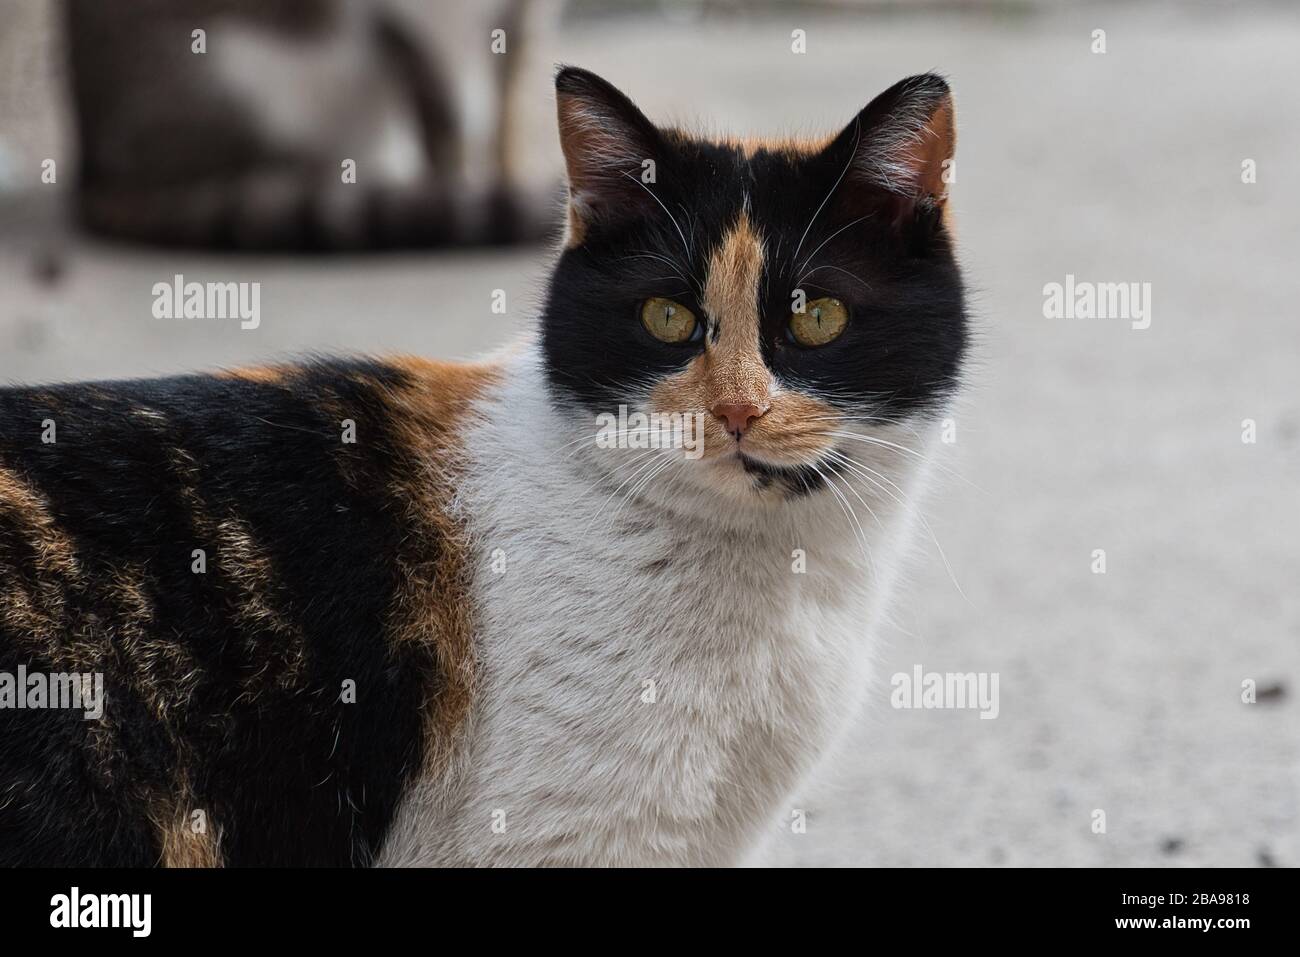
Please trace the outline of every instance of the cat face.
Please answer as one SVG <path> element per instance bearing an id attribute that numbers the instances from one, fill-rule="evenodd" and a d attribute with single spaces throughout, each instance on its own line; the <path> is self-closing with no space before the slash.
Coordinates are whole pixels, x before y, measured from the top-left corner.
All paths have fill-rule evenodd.
<path id="1" fill-rule="evenodd" d="M 967 340 L 962 288 L 944 215 L 946 171 L 955 143 L 952 102 L 944 80 L 930 75 L 906 79 L 872 101 L 838 136 L 820 143 L 717 142 L 654 126 L 623 94 L 587 71 L 566 68 L 556 77 L 560 131 L 570 181 L 567 243 L 552 277 L 541 334 L 551 389 L 562 403 L 596 417 L 626 407 L 660 415 L 701 416 L 703 451 L 696 480 L 766 499 L 797 497 L 823 490 L 828 478 L 851 468 L 852 434 L 895 428 L 939 410 L 955 388 Z"/>

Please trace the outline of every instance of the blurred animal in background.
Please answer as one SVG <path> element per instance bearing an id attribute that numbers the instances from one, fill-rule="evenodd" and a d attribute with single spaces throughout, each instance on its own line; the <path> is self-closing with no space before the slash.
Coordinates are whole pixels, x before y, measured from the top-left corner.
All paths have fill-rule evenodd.
<path id="1" fill-rule="evenodd" d="M 217 248 L 322 250 L 526 241 L 544 236 L 557 218 L 556 180 L 540 182 L 517 149 L 521 116 L 550 110 L 519 109 L 528 47 L 544 46 L 558 19 L 558 2 L 542 0 L 428 4 L 402 0 L 67 0 L 64 23 L 81 159 L 76 205 L 83 224 L 97 233 L 138 241 Z"/>

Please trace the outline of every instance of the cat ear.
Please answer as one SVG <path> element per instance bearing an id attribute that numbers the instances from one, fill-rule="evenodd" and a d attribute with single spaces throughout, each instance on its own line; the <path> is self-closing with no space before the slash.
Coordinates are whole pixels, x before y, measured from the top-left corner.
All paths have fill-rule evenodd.
<path id="1" fill-rule="evenodd" d="M 840 156 L 849 156 L 845 169 L 847 179 L 888 201 L 896 225 L 912 217 L 920 209 L 935 209 L 946 201 L 956 137 L 954 104 L 946 80 L 932 73 L 906 78 L 872 100 L 828 148 Z"/>
<path id="2" fill-rule="evenodd" d="M 566 66 L 556 75 L 556 85 L 559 134 L 568 174 L 570 242 L 580 242 L 583 231 L 592 223 L 639 215 L 654 201 L 643 181 L 647 169 L 653 171 L 663 144 L 657 129 L 631 101 L 607 81 L 585 70 Z"/>

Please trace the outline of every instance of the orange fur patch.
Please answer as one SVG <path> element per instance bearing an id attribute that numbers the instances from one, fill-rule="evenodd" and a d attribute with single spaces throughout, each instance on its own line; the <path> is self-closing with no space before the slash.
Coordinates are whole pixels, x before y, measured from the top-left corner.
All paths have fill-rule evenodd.
<path id="1" fill-rule="evenodd" d="M 713 254 L 709 264 L 702 300 L 706 313 L 717 326 L 717 341 L 705 356 L 711 359 L 710 392 L 710 402 L 751 402 L 761 408 L 766 407 L 770 376 L 761 358 L 759 334 L 758 289 L 764 265 L 763 241 L 750 223 L 747 214 L 742 213 L 736 224 Z"/>
<path id="2" fill-rule="evenodd" d="M 576 248 L 582 245 L 586 235 L 586 225 L 571 202 L 567 207 L 566 220 L 566 226 L 563 241 L 564 248 Z"/>
<path id="3" fill-rule="evenodd" d="M 473 640 L 473 616 L 469 593 L 470 578 L 469 543 L 462 520 L 453 512 L 452 499 L 466 458 L 463 443 L 469 408 L 474 399 L 499 380 L 501 370 L 488 364 L 455 364 L 402 356 L 387 363 L 410 376 L 410 385 L 385 393 L 399 442 L 411 458 L 410 467 L 392 491 L 405 508 L 408 538 L 397 559 L 403 586 L 393 605 L 389 629 L 394 641 L 421 644 L 432 652 L 441 684 L 431 695 L 431 709 L 426 718 L 425 775 L 439 776 L 450 762 L 472 704 L 478 678 Z"/>
<path id="4" fill-rule="evenodd" d="M 35 558 L 36 588 L 29 589 L 16 569 L 11 571 L 0 560 L 0 622 L 15 635 L 26 636 L 39 651 L 52 657 L 63 640 L 63 624 L 68 589 L 81 578 L 82 570 L 72 543 L 50 514 L 46 499 L 18 473 L 0 464 L 0 517 L 16 527 L 18 538 L 32 548 Z"/>
<path id="5" fill-rule="evenodd" d="M 789 136 L 752 136 L 724 140 L 722 144 L 739 149 L 746 158 L 751 158 L 760 151 L 784 155 L 795 159 L 813 156 L 825 149 L 833 140 L 834 136 L 803 137 Z"/>
<path id="6" fill-rule="evenodd" d="M 193 812 L 206 810 L 196 806 L 188 786 L 181 784 L 172 800 L 155 802 L 151 815 L 159 837 L 160 855 L 159 866 L 167 868 L 217 868 L 225 866 L 220 846 L 220 826 L 209 817 L 204 818 L 200 829 Z"/>
<path id="7" fill-rule="evenodd" d="M 939 201 L 946 200 L 949 185 L 943 179 L 945 161 L 954 158 L 956 143 L 955 108 L 951 97 L 946 97 L 932 115 L 922 133 L 916 148 L 917 154 L 914 160 L 921 171 L 920 187 L 921 195 L 933 196 Z"/>
<path id="8" fill-rule="evenodd" d="M 262 384 L 276 384 L 282 381 L 289 372 L 291 367 L 281 366 L 257 366 L 253 367 L 241 367 L 220 371 L 214 374 L 218 378 L 234 378 Z"/>

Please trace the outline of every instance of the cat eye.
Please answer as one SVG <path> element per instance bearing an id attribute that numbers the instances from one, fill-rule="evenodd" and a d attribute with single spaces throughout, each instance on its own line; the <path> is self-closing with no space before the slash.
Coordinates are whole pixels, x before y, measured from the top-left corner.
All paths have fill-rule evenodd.
<path id="1" fill-rule="evenodd" d="M 641 320 L 646 329 L 657 339 L 666 343 L 684 343 L 692 340 L 700 326 L 695 316 L 689 309 L 670 299 L 655 297 L 644 301 L 641 310 Z"/>
<path id="2" fill-rule="evenodd" d="M 789 326 L 790 332 L 795 341 L 806 347 L 814 347 L 826 344 L 837 338 L 845 329 L 848 319 L 848 308 L 837 299 L 827 297 L 817 299 L 807 304 L 804 312 L 792 314 Z"/>

